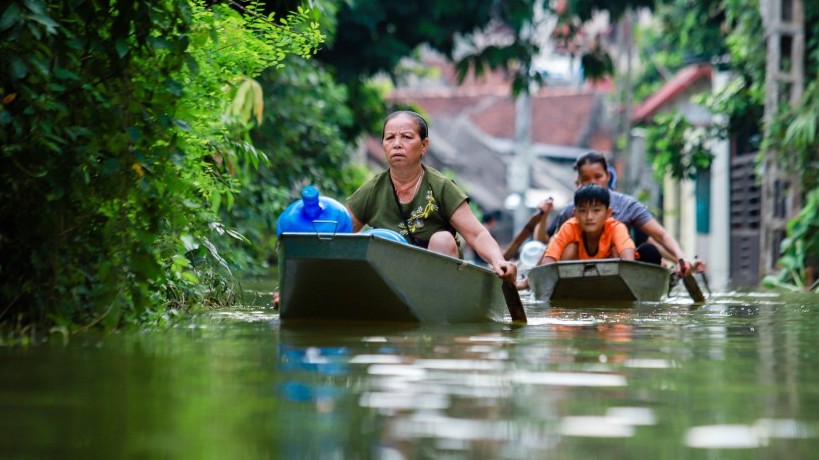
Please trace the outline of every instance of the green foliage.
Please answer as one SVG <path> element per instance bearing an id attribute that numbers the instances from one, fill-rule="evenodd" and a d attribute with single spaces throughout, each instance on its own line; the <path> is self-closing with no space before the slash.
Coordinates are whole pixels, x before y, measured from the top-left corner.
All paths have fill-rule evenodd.
<path id="1" fill-rule="evenodd" d="M 659 0 L 654 11 L 654 17 L 650 24 L 637 28 L 636 41 L 640 44 L 638 52 L 643 67 L 634 82 L 636 99 L 642 99 L 654 92 L 679 69 L 693 62 L 713 62 L 721 59 L 728 52 L 725 43 L 723 27 L 725 16 L 722 0 L 706 0 L 694 2 L 686 0 Z"/>
<path id="2" fill-rule="evenodd" d="M 330 66 L 341 81 L 346 82 L 355 80 L 362 76 L 372 76 L 380 72 L 392 73 L 401 59 L 409 55 L 418 45 L 425 44 L 451 57 L 454 50 L 456 35 L 469 33 L 488 23 L 492 17 L 493 8 L 504 9 L 521 1 L 499 3 L 489 0 L 470 0 L 455 2 L 443 2 L 436 0 L 418 0 L 410 2 L 398 0 L 358 0 L 343 2 L 336 17 L 338 33 L 331 34 L 328 47 L 319 52 L 317 59 Z"/>
<path id="3" fill-rule="evenodd" d="M 698 169 L 707 169 L 710 165 L 713 155 L 706 146 L 709 134 L 705 129 L 692 127 L 679 112 L 658 115 L 646 129 L 646 152 L 652 163 L 655 176 L 661 180 L 666 174 L 676 179 L 694 178 Z"/>
<path id="4" fill-rule="evenodd" d="M 764 93 L 766 50 L 766 40 L 758 40 L 759 32 L 763 27 L 759 7 L 759 0 L 723 0 L 725 6 L 726 16 L 725 27 L 728 31 L 725 41 L 729 51 L 731 70 L 743 75 L 751 85 L 760 86 L 761 90 L 752 90 L 754 94 Z M 759 103 L 765 103 L 761 99 Z"/>
<path id="5" fill-rule="evenodd" d="M 200 193 L 209 202 L 214 214 L 223 206 L 230 208 L 235 200 L 235 194 L 247 176 L 236 176 L 237 169 L 243 164 L 252 169 L 269 162 L 267 156 L 253 146 L 248 132 L 251 128 L 261 123 L 264 104 L 261 85 L 247 76 L 257 76 L 265 69 L 281 70 L 284 66 L 284 59 L 289 55 L 309 57 L 315 53 L 317 44 L 323 39 L 314 24 L 307 22 L 307 14 L 303 9 L 278 23 L 273 21 L 273 17 L 260 14 L 256 3 L 249 3 L 241 15 L 226 5 L 217 4 L 208 9 L 200 8 L 193 17 L 191 58 L 202 65 L 184 68 L 179 77 L 187 89 L 178 109 L 191 128 L 184 132 L 186 146 L 196 146 L 186 157 L 189 163 L 206 164 L 205 175 L 191 179 L 200 186 Z"/>
<path id="6" fill-rule="evenodd" d="M 801 103 L 796 108 L 783 107 L 773 120 L 770 128 L 770 132 L 764 143 L 764 149 L 775 149 L 781 163 L 794 171 L 800 171 L 802 181 L 801 185 L 803 189 L 808 190 L 819 187 L 819 141 L 819 133 L 816 128 L 819 123 L 819 84 L 814 80 L 808 84 Z"/>
<path id="7" fill-rule="evenodd" d="M 480 78 L 489 70 L 501 70 L 513 77 L 512 90 L 513 95 L 529 91 L 532 85 L 542 85 L 545 79 L 544 75 L 532 68 L 533 58 L 540 53 L 542 38 L 536 33 L 540 25 L 535 22 L 534 7 L 543 3 L 536 0 L 518 0 L 503 2 L 492 11 L 492 20 L 486 27 L 496 29 L 499 24 L 506 29 L 508 37 L 502 43 L 482 44 L 470 38 L 466 41 L 467 54 L 461 57 L 455 65 L 459 84 L 471 73 Z"/>
<path id="8" fill-rule="evenodd" d="M 603 80 L 607 76 L 613 75 L 614 71 L 614 66 L 611 56 L 605 50 L 600 47 L 594 47 L 581 56 L 581 64 L 583 71 L 583 75 L 586 80 L 593 81 L 598 81 Z"/>
<path id="9" fill-rule="evenodd" d="M 210 8 L 180 0 L 110 4 L 102 1 L 54 2 L 27 0 L 7 2 L 0 11 L 0 55 L 4 63 L 0 83 L 0 141 L 5 167 L 0 169 L 0 251 L 4 255 L 0 269 L 0 319 L 3 323 L 55 325 L 59 328 L 116 327 L 167 307 L 209 297 L 229 276 L 229 270 L 210 239 L 220 235 L 212 225 L 220 199 L 237 186 L 217 157 L 248 159 L 248 153 L 235 148 L 242 134 L 243 113 L 231 117 L 228 108 L 236 89 L 244 80 L 292 53 L 310 55 L 321 37 L 301 12 L 282 25 L 256 13 L 252 4 L 242 16 L 218 4 Z"/>
<path id="10" fill-rule="evenodd" d="M 0 286 L 4 321 L 15 321 L 18 315 L 29 321 L 40 321 L 117 324 L 124 312 L 134 305 L 142 308 L 150 303 L 150 282 L 163 274 L 153 247 L 162 224 L 161 216 L 174 209 L 166 198 L 186 187 L 169 173 L 178 150 L 172 145 L 176 128 L 166 108 L 180 93 L 179 83 L 169 76 L 180 69 L 188 42 L 187 23 L 191 11 L 185 2 L 170 1 L 136 5 L 131 9 L 109 10 L 106 2 L 61 3 L 52 5 L 35 1 L 8 3 L 2 13 L 2 59 L 10 64 L 2 74 L 3 105 L 0 114 L 4 167 L 0 173 L 0 218 L 4 223 L 0 239 L 0 252 L 4 253 Z M 170 179 L 162 184 L 152 179 L 157 176 Z"/>
<path id="11" fill-rule="evenodd" d="M 284 69 L 266 72 L 258 79 L 264 90 L 265 110 L 262 123 L 251 131 L 252 145 L 269 160 L 258 167 L 238 167 L 235 172 L 237 179 L 249 185 L 235 196 L 235 206 L 222 212 L 223 220 L 231 226 L 239 229 L 252 243 L 245 251 L 247 267 L 264 268 L 259 262 L 275 255 L 275 233 L 277 216 L 294 200 L 300 197 L 301 188 L 311 184 L 317 186 L 323 195 L 342 200 L 351 190 L 343 185 L 351 183 L 353 167 L 348 164 L 355 145 L 346 142 L 343 131 L 356 122 L 348 105 L 347 89 L 333 80 L 332 76 L 312 62 L 291 58 Z"/>
<path id="12" fill-rule="evenodd" d="M 765 279 L 765 284 L 781 287 L 792 287 L 798 289 L 806 288 L 805 282 L 808 278 L 808 268 L 819 269 L 819 188 L 815 188 L 806 194 L 806 202 L 799 215 L 787 224 L 787 236 L 781 243 L 781 257 L 778 262 L 781 270 L 777 276 L 770 276 Z M 819 293 L 819 285 L 811 286 L 815 292 Z"/>
<path id="13" fill-rule="evenodd" d="M 456 37 L 467 34 L 484 26 L 491 20 L 494 0 L 472 0 L 456 2 L 445 2 L 437 0 L 418 0 L 410 2 L 402 0 L 346 0 L 338 3 L 334 24 L 329 26 L 328 45 L 320 50 L 316 57 L 335 77 L 337 81 L 348 88 L 348 106 L 352 111 L 357 123 L 344 127 L 343 132 L 346 142 L 355 142 L 358 136 L 378 130 L 386 114 L 384 95 L 367 81 L 375 75 L 385 74 L 395 79 L 400 78 L 396 67 L 402 59 L 410 56 L 419 45 L 427 45 L 449 57 L 453 56 Z M 337 8 L 335 4 L 326 7 Z"/>

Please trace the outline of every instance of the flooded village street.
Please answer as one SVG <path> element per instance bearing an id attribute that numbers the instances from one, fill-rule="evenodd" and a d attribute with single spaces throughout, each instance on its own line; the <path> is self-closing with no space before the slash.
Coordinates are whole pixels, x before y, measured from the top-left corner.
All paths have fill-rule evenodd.
<path id="1" fill-rule="evenodd" d="M 78 337 L 63 345 L 58 337 L 43 347 L 2 349 L 0 457 L 12 459 L 59 458 L 493 458 L 610 458 L 810 458 L 819 445 L 819 335 L 819 297 L 809 294 L 729 293 L 713 295 L 705 305 L 695 306 L 680 295 L 661 303 L 634 307 L 569 309 L 527 302 L 528 326 L 504 323 L 446 326 L 383 324 L 335 324 L 281 325 L 276 312 L 263 302 L 216 311 L 166 331 Z"/>

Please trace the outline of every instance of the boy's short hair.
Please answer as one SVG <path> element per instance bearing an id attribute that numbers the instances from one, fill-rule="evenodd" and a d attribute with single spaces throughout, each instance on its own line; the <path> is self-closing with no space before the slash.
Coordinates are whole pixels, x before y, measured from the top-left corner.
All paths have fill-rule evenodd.
<path id="1" fill-rule="evenodd" d="M 610 192 L 605 188 L 595 184 L 590 184 L 582 187 L 577 190 L 574 195 L 574 203 L 575 207 L 579 207 L 581 205 L 588 205 L 597 203 L 605 205 L 607 209 L 610 204 Z"/>

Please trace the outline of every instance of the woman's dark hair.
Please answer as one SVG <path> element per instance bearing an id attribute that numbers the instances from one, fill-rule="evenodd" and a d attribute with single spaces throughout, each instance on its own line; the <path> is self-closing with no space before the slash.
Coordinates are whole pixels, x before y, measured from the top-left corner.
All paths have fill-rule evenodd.
<path id="1" fill-rule="evenodd" d="M 407 110 L 402 110 L 393 112 L 387 116 L 382 127 L 382 140 L 384 137 L 384 133 L 386 125 L 389 121 L 397 116 L 402 115 L 408 115 L 414 118 L 416 121 L 420 138 L 423 140 L 428 137 L 428 125 L 426 121 L 422 116 L 417 113 L 413 111 Z"/>
<path id="2" fill-rule="evenodd" d="M 588 151 L 578 157 L 574 165 L 574 170 L 579 171 L 580 167 L 583 166 L 598 163 L 602 165 L 604 170 L 607 171 L 609 170 L 608 164 L 606 158 L 601 154 L 595 151 Z"/>
<path id="3" fill-rule="evenodd" d="M 605 188 L 595 184 L 590 184 L 582 187 L 577 190 L 574 195 L 574 204 L 576 208 L 582 205 L 604 204 L 608 208 L 610 204 L 610 192 Z"/>

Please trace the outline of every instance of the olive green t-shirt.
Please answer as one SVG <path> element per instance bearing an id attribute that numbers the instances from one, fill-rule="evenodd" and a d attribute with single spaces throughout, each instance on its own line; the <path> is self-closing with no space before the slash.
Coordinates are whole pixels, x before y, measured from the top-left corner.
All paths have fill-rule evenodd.
<path id="1" fill-rule="evenodd" d="M 410 203 L 398 205 L 388 170 L 380 173 L 364 184 L 347 199 L 347 203 L 355 216 L 363 223 L 374 228 L 387 228 L 398 232 L 410 241 L 412 236 L 426 243 L 436 231 L 451 230 L 449 220 L 457 208 L 469 198 L 452 180 L 432 168 L 424 166 L 425 172 L 417 193 Z"/>

